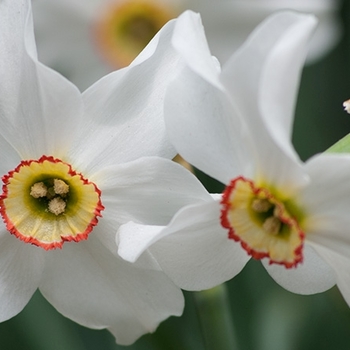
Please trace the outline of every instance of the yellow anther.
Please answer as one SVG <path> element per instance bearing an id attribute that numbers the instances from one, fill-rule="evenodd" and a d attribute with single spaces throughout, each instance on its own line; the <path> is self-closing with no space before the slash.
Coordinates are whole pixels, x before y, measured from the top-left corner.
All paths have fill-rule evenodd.
<path id="1" fill-rule="evenodd" d="M 39 182 L 37 183 L 36 183 L 32 186 L 31 187 L 30 195 L 35 198 L 39 198 L 44 197 L 47 195 L 47 188 L 43 182 Z"/>
<path id="2" fill-rule="evenodd" d="M 54 197 L 48 204 L 48 210 L 52 213 L 56 215 L 56 216 L 63 213 L 64 212 L 66 207 L 66 203 L 63 199 L 59 197 Z"/>
<path id="3" fill-rule="evenodd" d="M 253 210 L 259 213 L 267 212 L 268 210 L 272 208 L 273 204 L 269 201 L 266 199 L 259 199 L 257 198 L 253 200 L 251 207 Z"/>
<path id="4" fill-rule="evenodd" d="M 69 185 L 68 185 L 63 181 L 59 179 L 54 179 L 54 190 L 55 194 L 62 195 L 66 195 L 69 191 Z"/>
<path id="5" fill-rule="evenodd" d="M 274 216 L 270 216 L 272 217 L 268 217 L 264 222 L 262 226 L 265 231 L 273 235 L 277 235 L 280 231 L 282 224 L 279 218 L 278 218 Z"/>

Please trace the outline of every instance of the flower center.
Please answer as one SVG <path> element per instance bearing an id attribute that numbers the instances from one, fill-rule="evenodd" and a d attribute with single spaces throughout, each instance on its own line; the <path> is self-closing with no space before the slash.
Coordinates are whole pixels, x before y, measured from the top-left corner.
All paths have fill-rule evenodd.
<path id="1" fill-rule="evenodd" d="M 40 201 L 44 201 L 47 205 L 47 210 L 52 213 L 56 215 L 62 214 L 65 212 L 66 204 L 69 194 L 69 185 L 61 179 L 53 179 L 49 178 L 44 181 L 37 182 L 33 184 L 30 191 L 30 195 Z"/>
<path id="2" fill-rule="evenodd" d="M 167 22 L 178 14 L 169 6 L 150 0 L 124 0 L 126 1 L 117 2 L 109 6 L 102 11 L 94 26 L 94 36 L 97 48 L 101 54 L 113 68 L 116 68 L 127 65 L 137 56 L 153 37 L 163 26 Z"/>
<path id="3" fill-rule="evenodd" d="M 303 260 L 302 251 L 304 239 L 304 235 L 299 226 L 296 216 L 291 211 L 292 206 L 286 202 L 280 200 L 273 195 L 268 189 L 260 187 L 256 187 L 253 182 L 242 177 L 238 177 L 232 181 L 226 188 L 223 194 L 222 202 L 221 225 L 229 230 L 229 238 L 241 243 L 242 247 L 253 257 L 257 259 L 269 258 L 270 263 L 281 264 L 288 268 L 294 267 Z"/>
<path id="4" fill-rule="evenodd" d="M 46 156 L 42 156 L 39 160 L 22 161 L 16 168 L 3 177 L 3 193 L 0 197 L 1 214 L 8 230 L 18 238 L 25 242 L 37 245 L 47 250 L 61 247 L 65 241 L 79 241 L 86 238 L 98 222 L 97 217 L 101 216 L 101 212 L 104 208 L 100 200 L 101 191 L 95 185 L 73 170 L 70 165 L 58 159 Z"/>

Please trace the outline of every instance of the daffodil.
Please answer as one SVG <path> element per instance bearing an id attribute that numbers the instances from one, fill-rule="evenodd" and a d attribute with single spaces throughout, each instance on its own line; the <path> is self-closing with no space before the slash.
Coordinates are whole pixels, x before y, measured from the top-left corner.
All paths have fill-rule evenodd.
<path id="1" fill-rule="evenodd" d="M 323 154 L 315 156 L 305 163 L 300 161 L 290 142 L 294 108 L 299 80 L 309 38 L 317 23 L 313 16 L 287 12 L 271 16 L 252 35 L 241 49 L 237 51 L 221 70 L 216 60 L 211 57 L 198 16 L 186 12 L 177 24 L 172 41 L 187 66 L 170 85 L 165 100 L 166 124 L 170 138 L 181 155 L 189 162 L 226 186 L 222 195 L 215 195 L 210 199 L 187 206 L 179 210 L 167 226 L 147 226 L 130 222 L 119 229 L 119 254 L 128 261 L 135 261 L 145 253 L 153 255 L 163 269 L 182 289 L 197 290 L 210 288 L 237 275 L 250 258 L 261 260 L 267 271 L 280 285 L 293 292 L 304 294 L 321 292 L 337 284 L 349 304 L 350 302 L 349 280 L 350 256 L 350 200 L 350 157 L 346 155 Z M 183 30 L 180 22 L 186 18 L 192 20 L 192 31 Z"/>
<path id="2" fill-rule="evenodd" d="M 166 158 L 172 158 L 176 153 L 167 141 L 162 111 L 165 88 L 178 66 L 178 56 L 169 42 L 175 22 L 168 23 L 130 66 L 106 76 L 81 94 L 75 86 L 59 74 L 37 61 L 30 0 L 2 0 L 0 4 L 0 48 L 0 173 L 2 177 L 2 193 L 0 197 L 0 210 L 3 221 L 0 226 L 0 321 L 5 321 L 21 311 L 38 288 L 47 300 L 63 315 L 85 326 L 97 329 L 108 328 L 120 344 L 130 344 L 142 334 L 153 331 L 160 322 L 171 315 L 181 315 L 183 307 L 183 297 L 181 291 L 159 268 L 149 256 L 138 265 L 133 265 L 118 257 L 115 234 L 119 225 L 130 220 L 142 223 L 165 223 L 163 216 L 167 217 L 167 207 L 160 209 L 171 195 L 186 192 L 193 186 L 175 173 L 185 172 L 193 183 L 194 176 Z M 171 212 L 180 206 L 179 202 L 173 201 Z"/>
<path id="3" fill-rule="evenodd" d="M 241 44 L 252 29 L 270 13 L 285 8 L 292 8 L 302 11 L 315 13 L 321 20 L 313 41 L 312 59 L 322 56 L 336 44 L 341 32 L 338 15 L 339 2 L 335 0 L 241 0 L 219 1 L 187 0 L 33 0 L 35 26 L 38 43 L 39 57 L 44 63 L 61 72 L 83 90 L 96 80 L 112 70 L 129 64 L 161 27 L 170 19 L 176 17 L 185 10 L 190 9 L 201 13 L 207 32 L 209 43 L 213 53 L 223 62 L 227 59 L 233 48 Z"/>

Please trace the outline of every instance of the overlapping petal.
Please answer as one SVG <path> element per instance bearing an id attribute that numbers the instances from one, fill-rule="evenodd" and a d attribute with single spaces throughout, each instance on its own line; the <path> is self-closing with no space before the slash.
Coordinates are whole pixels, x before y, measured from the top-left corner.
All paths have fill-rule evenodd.
<path id="1" fill-rule="evenodd" d="M 250 140 L 246 135 L 245 125 L 232 114 L 232 106 L 222 92 L 212 85 L 203 80 L 187 68 L 171 83 L 167 91 L 165 102 L 165 118 L 169 136 L 178 151 L 187 161 L 206 173 L 224 183 L 228 182 L 232 177 L 242 172 L 252 173 L 251 166 L 246 160 L 251 158 L 249 151 Z M 193 101 L 200 101 L 200 103 L 193 103 Z"/>
<path id="2" fill-rule="evenodd" d="M 141 225 L 129 224 L 122 226 L 119 231 L 120 244 L 118 251 L 121 256 L 127 260 L 134 261 L 148 248 L 166 274 L 179 286 L 184 289 L 191 290 L 207 289 L 232 278 L 241 271 L 250 257 L 241 249 L 240 245 L 228 239 L 227 232 L 221 225 L 218 219 L 220 215 L 220 207 L 218 201 L 214 200 L 186 207 L 179 211 L 169 225 L 163 229 L 156 227 L 145 227 Z"/>
<path id="3" fill-rule="evenodd" d="M 252 157 L 250 142 L 245 125 L 238 116 L 225 91 L 219 80 L 220 76 L 220 70 L 217 63 L 210 54 L 206 42 L 203 28 L 198 15 L 188 11 L 179 17 L 173 36 L 173 43 L 186 66 L 171 83 L 166 94 L 165 105 L 165 118 L 169 136 L 179 153 L 189 162 L 211 176 L 225 183 L 235 175 L 241 172 L 251 172 L 247 159 Z M 184 33 L 184 25 L 188 21 L 191 25 L 192 31 Z M 184 40 L 185 36 L 189 38 L 188 42 Z M 192 103 L 199 100 L 201 103 Z"/>
<path id="4" fill-rule="evenodd" d="M 165 225 L 168 224 L 172 217 L 179 209 L 185 205 L 201 202 L 211 199 L 211 197 L 194 175 L 178 164 L 165 159 L 154 157 L 147 157 L 128 163 L 112 166 L 103 170 L 103 174 L 99 174 L 101 181 L 99 182 L 102 192 L 102 201 L 106 207 L 105 211 L 105 215 L 111 217 L 120 223 L 131 221 L 147 224 Z"/>
<path id="5" fill-rule="evenodd" d="M 200 15 L 186 10 L 179 18 L 177 22 L 175 31 L 172 40 L 172 42 L 177 51 L 181 54 L 181 58 L 186 61 L 186 63 L 190 69 L 217 88 L 222 89 L 223 88 L 219 80 L 220 67 L 218 63 L 211 55 L 207 42 L 201 20 Z"/>
<path id="6" fill-rule="evenodd" d="M 95 237 L 91 237 L 89 241 L 67 246 L 62 251 L 53 251 L 46 264 L 46 271 L 39 289 L 43 295 L 64 315 L 83 325 L 96 329 L 107 328 L 114 334 L 118 343 L 126 345 L 133 342 L 144 333 L 154 331 L 160 322 L 167 318 L 170 314 L 181 315 L 184 304 L 182 293 L 166 276 L 163 272 L 143 269 L 135 269 L 133 265 L 122 260 L 117 260 Z"/>
<path id="7" fill-rule="evenodd" d="M 118 254 L 125 260 L 134 263 L 142 256 L 152 244 L 160 239 L 165 236 L 164 230 L 165 226 L 147 225 L 137 224 L 133 222 L 129 222 L 120 227 L 117 234 Z"/>
<path id="8" fill-rule="evenodd" d="M 265 22 L 245 46 L 231 60 L 225 67 L 222 73 L 215 74 L 215 63 L 208 52 L 201 25 L 194 13 L 188 12 L 180 17 L 174 32 L 173 43 L 188 67 L 170 85 L 166 98 L 165 115 L 170 137 L 178 151 L 189 161 L 203 171 L 225 183 L 239 173 L 262 178 L 264 182 L 287 188 L 291 191 L 306 184 L 308 179 L 294 150 L 289 139 L 297 84 L 306 50 L 306 41 L 314 25 L 313 17 L 290 13 L 281 14 Z M 201 44 L 188 46 L 176 44 L 184 35 L 180 27 L 181 21 L 189 18 L 196 29 L 190 42 Z M 302 52 L 297 55 L 292 74 L 286 76 L 285 71 L 296 45 Z M 284 91 L 289 93 L 281 101 L 275 97 L 276 87 L 283 78 L 287 79 Z M 289 45 L 289 35 L 296 27 L 301 35 Z M 202 61 L 190 53 L 195 49 L 202 54 Z M 280 69 L 272 70 L 278 61 Z M 224 83 L 225 88 L 217 81 L 218 77 Z M 276 84 L 270 82 L 272 78 L 276 79 Z M 264 100 L 260 95 L 264 89 Z M 202 152 L 206 152 L 206 158 L 202 157 Z M 183 122 L 178 121 L 185 114 Z M 289 169 L 282 173 L 280 169 Z M 197 61 L 202 62 L 196 67 Z M 194 104 L 195 100 L 202 102 Z M 265 40 L 267 36 L 270 41 Z"/>
<path id="9" fill-rule="evenodd" d="M 107 164 L 131 161 L 143 156 L 163 156 L 171 159 L 176 153 L 167 140 L 163 118 L 163 103 L 166 87 L 177 68 L 178 56 L 171 45 L 170 38 L 173 31 L 174 22 L 169 22 L 143 51 L 137 59 L 137 62 L 123 69 L 110 74 L 100 80 L 83 93 L 85 108 L 84 119 L 79 126 L 79 133 L 76 138 L 70 155 L 77 163 L 88 164 L 87 172 L 91 173 Z M 97 143 L 100 147 L 80 147 L 87 142 Z"/>

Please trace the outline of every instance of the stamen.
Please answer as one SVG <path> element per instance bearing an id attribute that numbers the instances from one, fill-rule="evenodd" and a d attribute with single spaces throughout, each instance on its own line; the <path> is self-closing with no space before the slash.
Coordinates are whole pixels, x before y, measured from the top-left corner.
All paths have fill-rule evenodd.
<path id="1" fill-rule="evenodd" d="M 255 211 L 259 213 L 263 213 L 268 211 L 268 210 L 272 208 L 273 204 L 271 202 L 266 199 L 254 199 L 252 203 L 251 208 Z"/>
<path id="2" fill-rule="evenodd" d="M 63 199 L 59 197 L 56 197 L 49 201 L 48 208 L 48 210 L 52 213 L 56 215 L 56 216 L 61 214 L 64 213 L 66 207 L 66 203 Z"/>
<path id="3" fill-rule="evenodd" d="M 39 198 L 44 197 L 47 195 L 47 188 L 43 182 L 37 182 L 39 183 L 35 183 L 31 188 L 31 190 L 30 195 L 35 198 Z"/>
<path id="4" fill-rule="evenodd" d="M 57 194 L 62 195 L 66 195 L 69 191 L 69 185 L 68 185 L 63 181 L 59 179 L 54 179 L 54 192 Z"/>
<path id="5" fill-rule="evenodd" d="M 280 231 L 282 226 L 282 224 L 279 218 L 274 216 L 270 216 L 272 217 L 268 217 L 264 222 L 262 226 L 265 231 L 273 235 L 277 235 Z"/>

